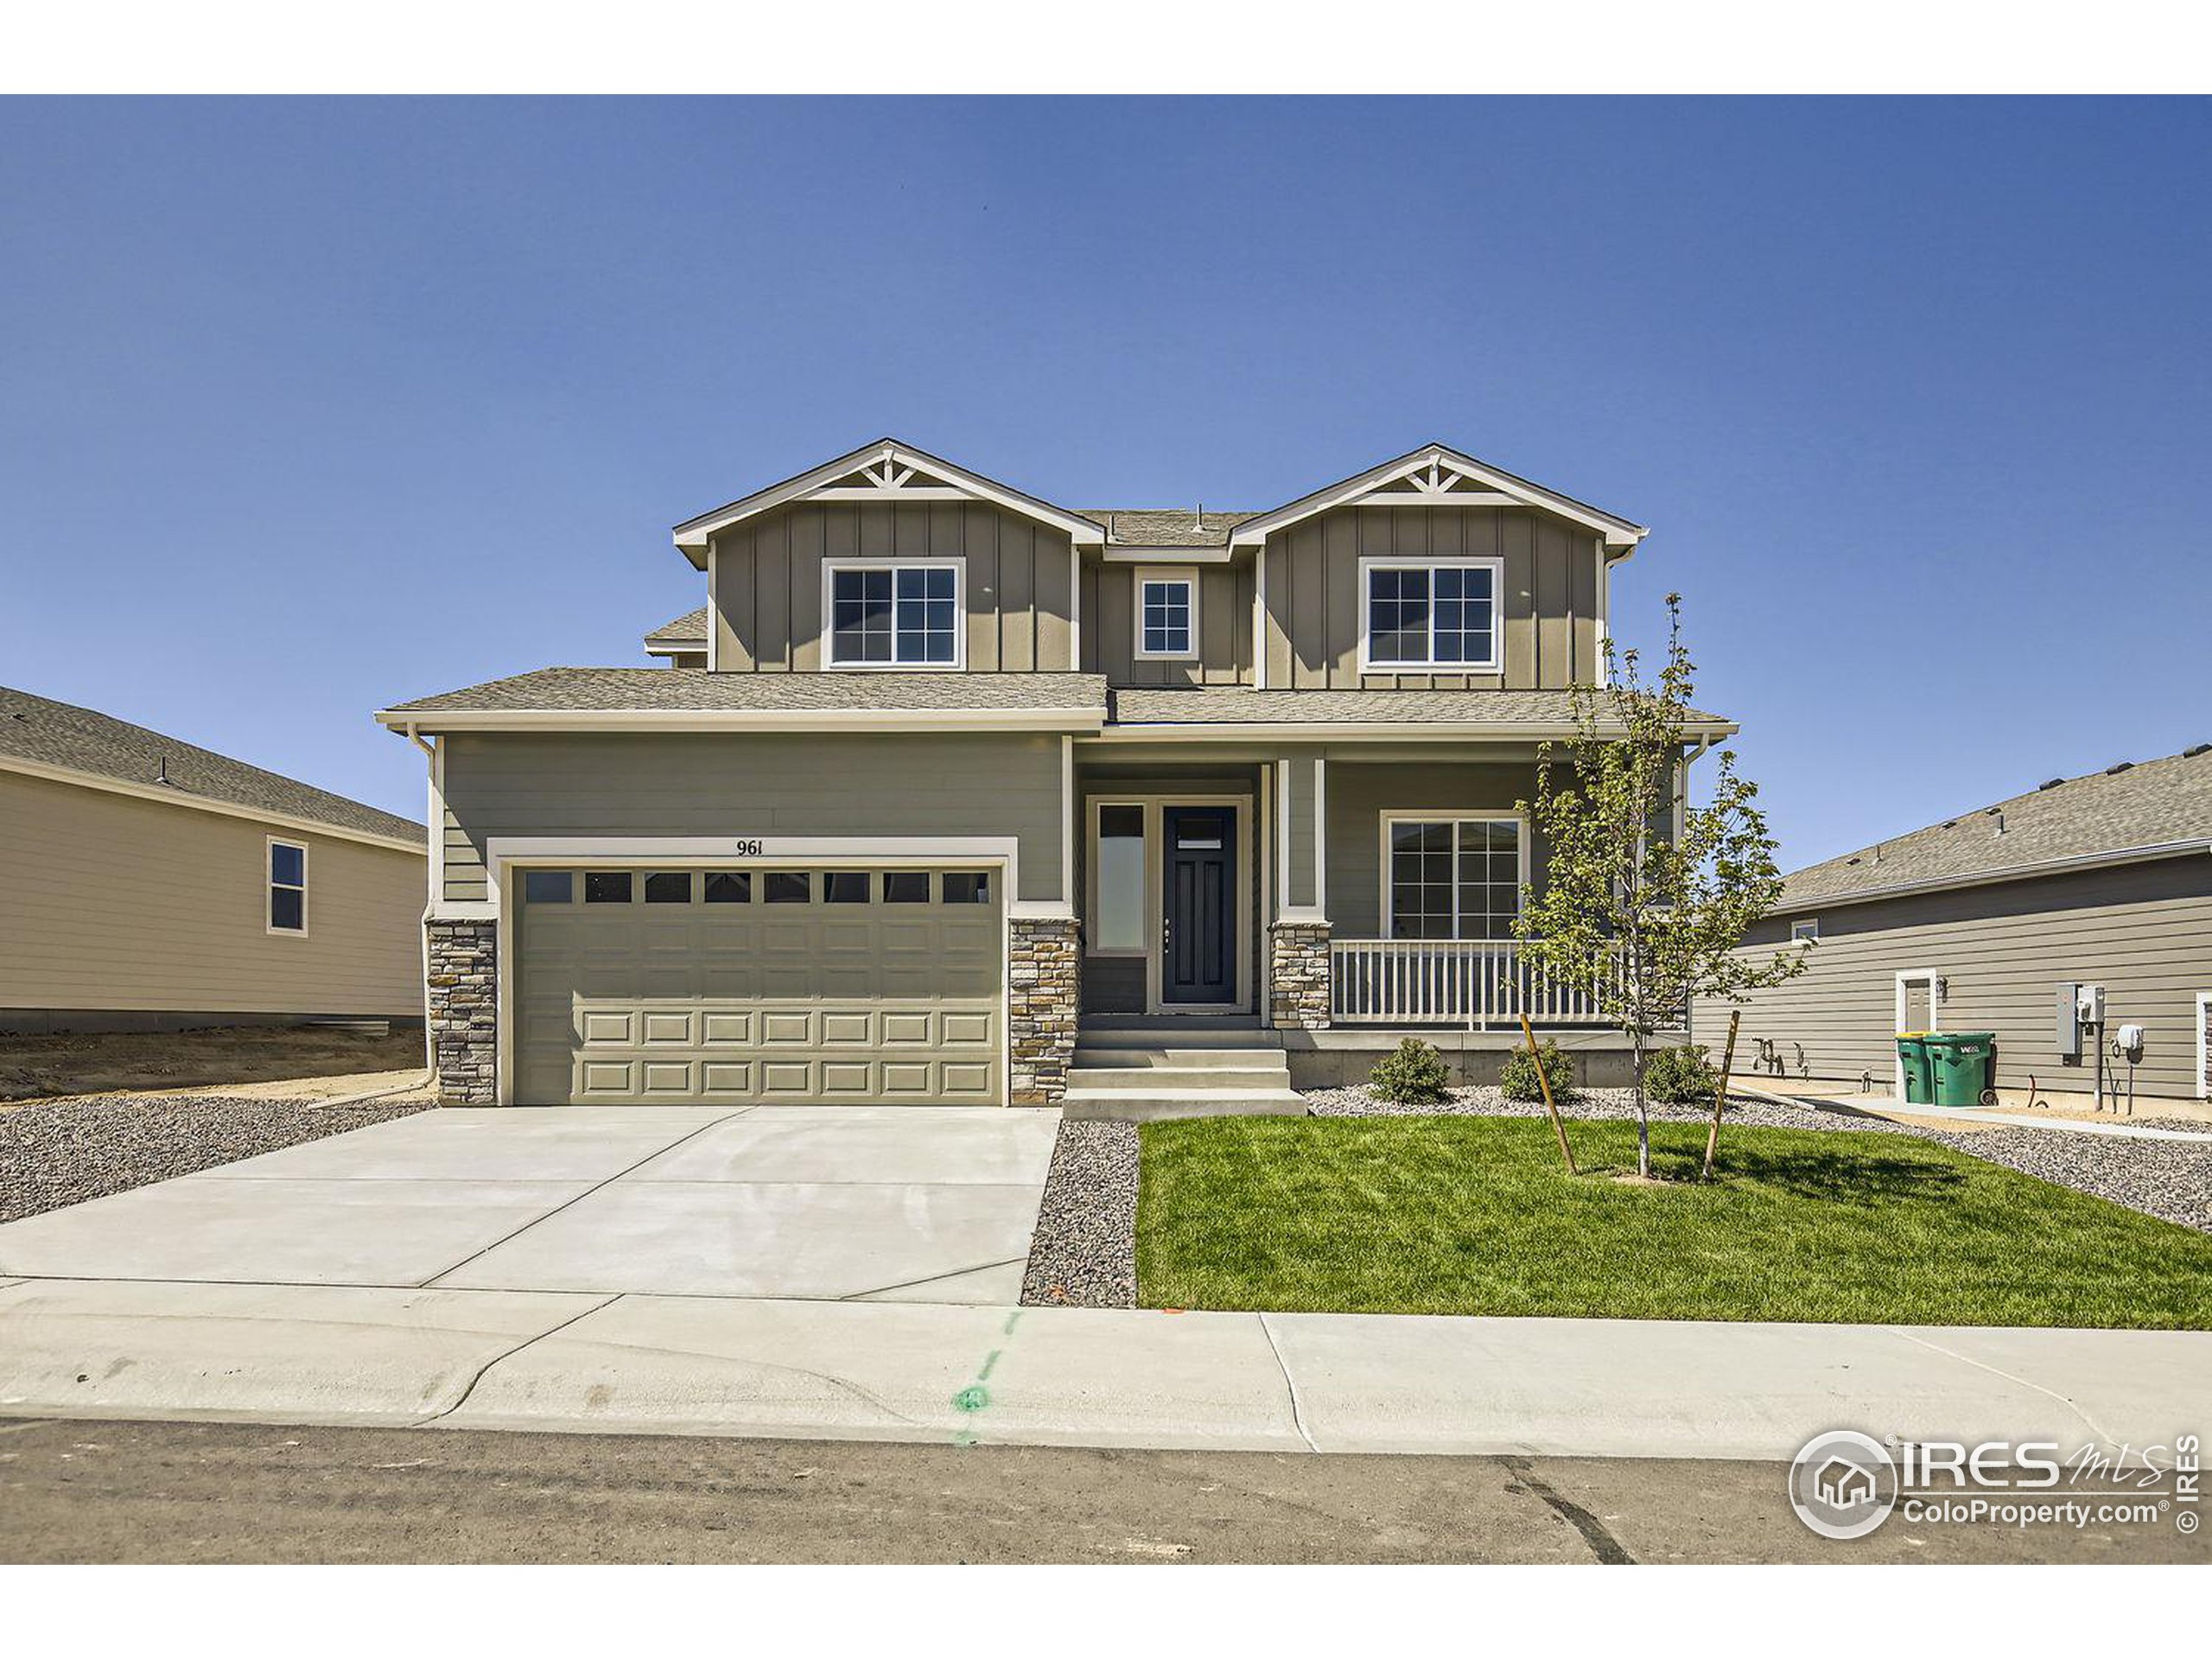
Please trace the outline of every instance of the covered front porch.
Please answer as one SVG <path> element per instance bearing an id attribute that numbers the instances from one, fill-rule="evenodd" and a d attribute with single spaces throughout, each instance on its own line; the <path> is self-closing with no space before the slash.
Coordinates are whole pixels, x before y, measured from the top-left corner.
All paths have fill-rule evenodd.
<path id="1" fill-rule="evenodd" d="M 1522 1016 L 1548 1032 L 1599 1033 L 1605 1027 L 1587 999 L 1537 973 L 1510 938 L 1524 883 L 1541 882 L 1544 860 L 1520 805 L 1535 793 L 1536 755 L 1533 744 L 1473 741 L 1250 746 L 1228 742 L 1116 743 L 1077 744 L 1073 824 L 1082 1019 L 1087 1027 L 1203 1021 L 1300 1033 L 1517 1034 Z"/>

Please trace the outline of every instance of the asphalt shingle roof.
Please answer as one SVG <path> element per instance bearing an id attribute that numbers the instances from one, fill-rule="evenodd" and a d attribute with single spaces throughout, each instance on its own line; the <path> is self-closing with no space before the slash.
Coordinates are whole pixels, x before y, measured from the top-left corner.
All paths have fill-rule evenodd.
<path id="1" fill-rule="evenodd" d="M 664 625 L 645 636 L 647 644 L 672 644 L 695 641 L 703 645 L 707 637 L 707 607 L 702 606 Z"/>
<path id="2" fill-rule="evenodd" d="M 884 711 L 982 709 L 1104 709 L 1106 695 L 1103 676 L 1071 673 L 805 672 L 721 673 L 701 669 L 653 667 L 552 667 L 399 704 L 388 713 L 550 710 L 583 712 Z"/>
<path id="3" fill-rule="evenodd" d="M 159 733 L 83 708 L 0 686 L 0 754 L 144 785 L 156 785 L 163 775 L 180 798 L 193 797 L 335 827 L 421 842 L 426 833 L 422 824 Z"/>
<path id="4" fill-rule="evenodd" d="M 1261 514 L 1252 512 L 1195 513 L 1192 509 L 1083 509 L 1078 514 L 1107 528 L 1109 544 L 1147 546 L 1225 546 L 1234 527 Z"/>
<path id="5" fill-rule="evenodd" d="M 1123 724 L 1480 723 L 1554 728 L 1571 726 L 1574 721 L 1574 694 L 1568 690 L 1260 690 L 1233 688 L 1181 689 L 1122 688 L 1114 691 L 1113 719 Z M 1722 717 L 1691 711 L 1694 721 L 1717 726 L 1728 724 Z"/>
<path id="6" fill-rule="evenodd" d="M 2201 750 L 2059 782 L 1880 843 L 1878 861 L 1873 847 L 1806 868 L 1786 877 L 1782 908 L 1802 909 L 1808 905 L 1923 882 L 1988 875 L 2069 857 L 2093 856 L 2192 841 L 2212 842 L 2212 750 Z"/>

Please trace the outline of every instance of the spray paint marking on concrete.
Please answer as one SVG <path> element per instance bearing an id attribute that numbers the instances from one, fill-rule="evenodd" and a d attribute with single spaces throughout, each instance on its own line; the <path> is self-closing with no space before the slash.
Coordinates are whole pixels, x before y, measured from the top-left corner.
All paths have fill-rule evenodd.
<path id="1" fill-rule="evenodd" d="M 1003 1353 L 1003 1347 L 994 1348 L 984 1359 L 975 1381 L 952 1395 L 951 1405 L 970 1421 L 952 1435 L 953 1445 L 963 1446 L 973 1446 L 981 1437 L 971 1423 L 977 1414 L 987 1411 L 992 1403 L 992 1394 L 985 1385 Z M 1022 1314 L 1018 1308 L 1009 1314 L 1001 1331 L 1002 1337 L 1010 1339 Z"/>

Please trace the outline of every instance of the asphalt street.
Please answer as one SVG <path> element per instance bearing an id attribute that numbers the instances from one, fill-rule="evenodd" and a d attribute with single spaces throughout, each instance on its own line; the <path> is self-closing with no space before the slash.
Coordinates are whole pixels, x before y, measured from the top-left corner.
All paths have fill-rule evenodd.
<path id="1" fill-rule="evenodd" d="M 0 1421 L 0 1560 L 8 1562 L 1136 1562 L 2205 1561 L 2207 1544 L 2164 1526 L 2102 1531 L 1908 1526 L 1897 1516 L 1866 1541 L 1832 1544 L 1806 1531 L 1787 1505 L 1783 1465 L 1739 1461 L 1193 1452 L 410 1430 L 277 1427 L 242 1424 Z"/>

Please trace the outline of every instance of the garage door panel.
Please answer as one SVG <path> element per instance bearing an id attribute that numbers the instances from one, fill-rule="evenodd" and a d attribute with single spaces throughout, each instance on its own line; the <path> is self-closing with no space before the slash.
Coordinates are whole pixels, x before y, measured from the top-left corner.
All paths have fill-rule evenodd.
<path id="1" fill-rule="evenodd" d="M 817 901 L 771 906 L 757 878 L 750 901 L 707 904 L 696 874 L 689 902 L 645 905 L 639 882 L 632 903 L 519 906 L 517 1084 L 525 1102 L 683 1103 L 997 1102 L 1001 1096 L 1003 921 L 998 905 L 943 904 L 934 880 L 929 904 L 886 904 L 877 882 L 867 905 Z"/>

